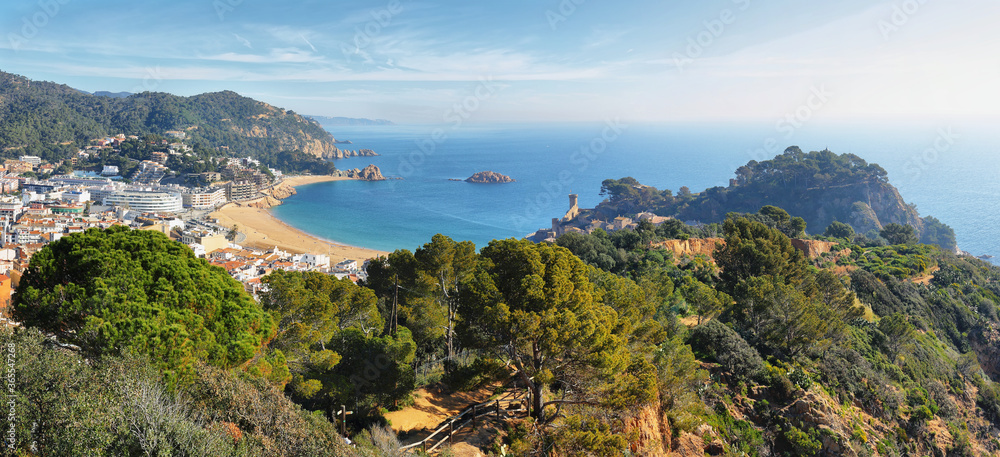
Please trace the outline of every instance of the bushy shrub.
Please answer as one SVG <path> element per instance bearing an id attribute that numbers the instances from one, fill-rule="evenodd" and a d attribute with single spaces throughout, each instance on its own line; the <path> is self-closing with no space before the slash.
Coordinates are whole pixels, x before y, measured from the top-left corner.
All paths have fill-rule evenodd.
<path id="1" fill-rule="evenodd" d="M 738 380 L 762 380 L 765 372 L 764 363 L 757 350 L 752 347 L 735 331 L 717 320 L 712 320 L 695 327 L 691 332 L 689 342 L 696 353 L 713 358 Z"/>
<path id="2" fill-rule="evenodd" d="M 794 368 L 788 372 L 788 379 L 794 384 L 800 388 L 807 390 L 812 386 L 813 380 L 809 373 L 800 368 Z"/>
<path id="3" fill-rule="evenodd" d="M 777 398 L 783 400 L 787 400 L 792 398 L 796 388 L 793 382 L 788 377 L 785 371 L 778 367 L 768 367 L 768 384 L 773 395 Z"/>
<path id="4" fill-rule="evenodd" d="M 937 414 L 944 418 L 951 418 L 959 415 L 959 410 L 957 405 L 949 394 L 947 389 L 942 382 L 935 380 L 929 383 L 927 387 L 927 391 L 932 401 L 937 405 L 938 409 Z"/>
<path id="5" fill-rule="evenodd" d="M 808 433 L 790 424 L 785 431 L 783 436 L 788 442 L 794 451 L 794 454 L 800 456 L 810 456 L 818 454 L 822 448 L 822 444 L 813 433 Z"/>
<path id="6" fill-rule="evenodd" d="M 87 360 L 80 353 L 62 348 L 35 329 L 21 329 L 14 332 L 0 330 L 0 347 L 14 347 L 18 420 L 15 425 L 16 451 L 20 455 L 76 456 L 81 455 L 167 455 L 190 456 L 206 455 L 233 456 L 351 455 L 331 423 L 320 415 L 305 412 L 264 380 L 197 363 L 193 381 L 172 392 L 163 382 L 155 365 L 134 353 Z M 37 449 L 29 453 L 29 446 Z"/>

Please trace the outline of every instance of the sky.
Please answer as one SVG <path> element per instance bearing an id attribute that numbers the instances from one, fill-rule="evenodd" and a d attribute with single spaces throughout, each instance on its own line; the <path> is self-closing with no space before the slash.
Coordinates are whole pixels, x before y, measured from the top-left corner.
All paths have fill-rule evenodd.
<path id="1" fill-rule="evenodd" d="M 63 83 L 85 91 L 160 91 L 183 95 L 229 90 L 304 114 L 388 119 L 400 123 L 444 123 L 455 117 L 482 122 L 593 121 L 616 118 L 648 122 L 800 119 L 857 119 L 1000 118 L 1000 29 L 993 24 L 1000 15 L 1000 3 L 993 0 L 938 0 L 805 2 L 790 0 L 719 0 L 701 1 L 511 0 L 502 2 L 391 0 L 356 1 L 178 0 L 6 0 L 0 4 L 0 70 L 34 79 Z"/>

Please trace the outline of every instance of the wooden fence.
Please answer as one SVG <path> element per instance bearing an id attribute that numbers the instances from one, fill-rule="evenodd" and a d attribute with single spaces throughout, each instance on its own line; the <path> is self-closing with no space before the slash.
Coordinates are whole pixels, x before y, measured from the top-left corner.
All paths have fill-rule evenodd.
<path id="1" fill-rule="evenodd" d="M 485 416 L 494 415 L 498 418 L 513 413 L 527 412 L 527 395 L 513 398 L 502 398 L 491 400 L 470 406 L 456 415 L 448 419 L 437 429 L 421 441 L 401 447 L 400 451 L 404 451 L 419 448 L 425 452 L 432 452 L 440 447 L 444 443 L 452 440 L 454 434 L 471 424 L 473 431 L 476 427 L 478 418 Z M 517 409 L 512 409 L 510 405 L 515 403 L 519 405 Z M 506 404 L 508 408 L 501 408 L 501 404 Z"/>

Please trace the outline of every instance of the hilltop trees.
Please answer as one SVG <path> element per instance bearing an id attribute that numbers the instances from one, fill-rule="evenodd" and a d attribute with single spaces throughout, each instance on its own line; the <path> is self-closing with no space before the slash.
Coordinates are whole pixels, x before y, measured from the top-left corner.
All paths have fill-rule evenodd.
<path id="1" fill-rule="evenodd" d="M 601 379 L 623 371 L 631 364 L 624 337 L 614 331 L 618 326 L 618 315 L 612 307 L 594 300 L 594 288 L 588 279 L 587 268 L 581 260 L 564 248 L 548 245 L 537 245 L 525 240 L 495 240 L 482 250 L 480 261 L 465 295 L 475 312 L 467 313 L 463 320 L 463 333 L 469 345 L 504 352 L 516 368 L 518 377 L 532 392 L 532 415 L 542 421 L 553 418 L 545 414 L 545 407 L 566 402 L 562 400 L 543 401 L 542 392 L 544 387 L 558 383 L 579 402 L 600 403 L 595 398 L 579 398 L 597 393 L 579 388 L 586 378 Z"/>
<path id="2" fill-rule="evenodd" d="M 366 334 L 381 329 L 381 321 L 376 305 L 376 299 L 372 291 L 357 286 L 347 279 L 340 279 L 317 272 L 288 272 L 276 270 L 262 280 L 267 287 L 260 297 L 261 306 L 270 313 L 277 326 L 276 336 L 269 344 L 272 359 L 286 360 L 291 371 L 271 372 L 269 378 L 280 384 L 291 380 L 293 390 L 310 390 L 303 385 L 311 380 L 303 377 L 303 373 L 320 368 L 333 368 L 343 357 L 323 345 L 339 331 L 349 328 L 357 328 Z"/>
<path id="3" fill-rule="evenodd" d="M 724 231 L 726 235 L 726 245 L 715 253 L 715 258 L 722 271 L 720 277 L 724 290 L 733 291 L 743 282 L 753 277 L 768 276 L 786 282 L 797 282 L 801 280 L 806 264 L 802 252 L 793 247 L 789 238 L 779 231 L 768 227 L 762 223 L 741 217 L 727 219 L 724 224 Z"/>
<path id="4" fill-rule="evenodd" d="M 650 212 L 663 216 L 672 216 L 680 220 L 694 220 L 706 223 L 723 221 L 730 212 L 743 213 L 755 211 L 765 205 L 761 214 L 769 219 L 768 225 L 777 227 L 788 236 L 794 238 L 804 236 L 807 226 L 821 231 L 835 221 L 848 222 L 862 233 L 891 221 L 912 225 L 923 243 L 936 244 L 949 251 L 955 250 L 954 231 L 936 219 L 928 217 L 920 218 L 915 206 L 905 204 L 898 192 L 889 182 L 887 172 L 877 164 L 872 164 L 853 154 L 836 154 L 828 150 L 807 152 L 793 146 L 771 160 L 749 162 L 736 170 L 736 176 L 729 187 L 713 187 L 696 194 L 684 189 L 674 198 L 670 192 L 642 184 L 630 177 L 604 180 L 600 191 L 609 198 L 597 206 L 593 213 L 599 219 Z M 899 202 L 889 205 L 876 205 L 877 211 L 864 202 L 877 201 Z"/>
<path id="5" fill-rule="evenodd" d="M 332 163 L 299 151 L 308 147 L 320 146 L 328 150 L 335 150 L 332 136 L 317 123 L 295 114 L 229 91 L 216 92 L 184 97 L 158 92 L 146 92 L 118 98 L 91 95 L 64 85 L 41 81 L 32 81 L 16 75 L 0 72 L 0 132 L 0 145 L 25 145 L 24 152 L 36 154 L 51 162 L 67 158 L 91 139 L 110 134 L 131 133 L 141 137 L 196 126 L 187 130 L 187 143 L 196 149 L 215 150 L 222 145 L 245 152 L 269 165 L 288 171 L 310 171 L 314 173 L 328 173 L 335 168 Z M 250 132 L 267 132 L 262 137 Z"/>
<path id="6" fill-rule="evenodd" d="M 435 301 L 446 314 L 445 341 L 447 358 L 453 358 L 455 350 L 454 345 L 455 326 L 460 306 L 460 293 L 462 286 L 471 275 L 477 259 L 475 245 L 469 241 L 457 242 L 446 236 L 436 233 L 431 241 L 416 251 L 415 256 L 419 266 L 419 273 L 425 289 L 431 289 Z"/>
<path id="7" fill-rule="evenodd" d="M 853 240 L 856 231 L 849 225 L 838 221 L 834 221 L 828 226 L 823 235 L 829 237 Z"/>
<path id="8" fill-rule="evenodd" d="M 377 298 L 372 290 L 355 285 L 348 279 L 340 279 L 318 272 L 286 272 L 278 270 L 263 279 L 268 289 L 261 295 L 261 303 L 277 323 L 277 335 L 269 346 L 271 358 L 287 359 L 290 382 L 286 389 L 294 400 L 308 408 L 322 410 L 332 419 L 334 407 L 343 404 L 352 406 L 359 418 L 368 417 L 380 405 L 391 404 L 412 392 L 414 379 L 411 366 L 416 348 L 408 329 L 402 327 L 390 333 L 385 329 L 377 307 Z"/>
<path id="9" fill-rule="evenodd" d="M 886 239 L 891 245 L 914 244 L 918 243 L 919 241 L 914 228 L 909 225 L 904 225 L 893 223 L 891 223 L 884 226 L 882 230 L 879 232 L 880 236 Z"/>
<path id="10" fill-rule="evenodd" d="M 236 367 L 251 359 L 263 344 L 274 335 L 274 322 L 243 289 L 242 285 L 224 271 L 196 258 L 191 250 L 160 233 L 151 231 L 134 231 L 124 227 L 114 227 L 105 230 L 95 229 L 66 237 L 49 245 L 34 255 L 13 300 L 14 318 L 26 325 L 40 328 L 57 336 L 60 341 L 80 346 L 87 354 L 100 355 L 130 348 L 155 360 L 171 384 L 189 375 L 197 360 L 225 368 Z"/>

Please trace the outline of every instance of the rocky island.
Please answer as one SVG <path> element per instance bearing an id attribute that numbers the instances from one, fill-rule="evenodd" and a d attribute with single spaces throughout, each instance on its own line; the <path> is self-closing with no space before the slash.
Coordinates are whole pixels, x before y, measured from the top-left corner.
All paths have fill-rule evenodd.
<path id="1" fill-rule="evenodd" d="M 387 179 L 381 174 L 380 168 L 372 164 L 370 164 L 362 169 L 341 170 L 339 175 L 346 177 L 366 181 L 382 181 Z"/>
<path id="2" fill-rule="evenodd" d="M 491 171 L 483 171 L 474 174 L 465 180 L 466 182 L 475 183 L 504 183 L 515 182 L 515 180 L 508 176 Z"/>
<path id="3" fill-rule="evenodd" d="M 354 157 L 369 157 L 378 156 L 379 154 L 370 149 L 351 150 L 341 149 L 334 147 L 335 148 L 322 156 L 324 159 L 340 159 Z M 342 145 L 346 143 L 338 143 Z"/>

